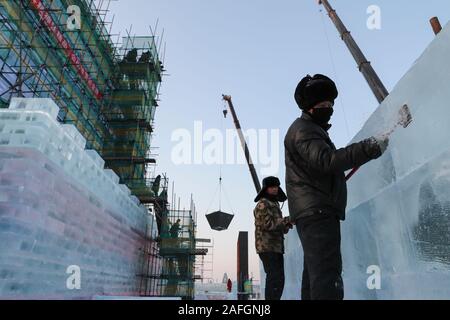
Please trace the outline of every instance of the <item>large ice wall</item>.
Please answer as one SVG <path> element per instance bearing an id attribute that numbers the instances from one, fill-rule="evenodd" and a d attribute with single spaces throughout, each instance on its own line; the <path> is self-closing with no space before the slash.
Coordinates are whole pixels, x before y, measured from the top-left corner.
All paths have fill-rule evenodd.
<path id="1" fill-rule="evenodd" d="M 0 298 L 13 299 L 19 298 L 46 299 L 50 298 L 63 299 L 72 298 L 87 299 L 101 295 L 137 295 L 139 288 L 137 275 L 142 267 L 140 259 L 145 235 L 155 237 L 157 232 L 153 219 L 125 185 L 120 185 L 118 176 L 112 170 L 105 170 L 102 158 L 94 150 L 85 150 L 86 141 L 73 125 L 60 125 L 56 120 L 59 109 L 51 99 L 16 99 L 12 100 L 9 109 L 0 109 Z M 65 284 L 70 275 L 66 273 L 68 266 L 79 266 L 81 271 L 81 290 L 69 290 Z"/>
<path id="2" fill-rule="evenodd" d="M 356 142 L 373 135 L 388 131 L 396 121 L 399 108 L 405 103 L 409 105 L 414 121 L 407 129 L 398 129 L 392 136 L 388 152 L 380 159 L 365 166 L 350 180 L 348 187 L 347 221 L 342 224 L 342 247 L 346 299 L 450 299 L 450 23 L 441 32 L 396 86 L 389 96 L 373 114 L 352 142 Z M 295 231 L 288 236 L 286 258 L 287 284 L 284 299 L 298 299 L 300 295 L 302 260 L 300 245 Z M 369 290 L 367 284 L 369 266 L 378 266 L 381 271 L 381 289 Z"/>

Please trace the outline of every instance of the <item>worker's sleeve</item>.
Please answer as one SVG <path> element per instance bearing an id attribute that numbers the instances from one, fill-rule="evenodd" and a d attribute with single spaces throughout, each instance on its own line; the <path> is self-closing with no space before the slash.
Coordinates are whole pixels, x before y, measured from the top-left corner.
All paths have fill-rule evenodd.
<path id="1" fill-rule="evenodd" d="M 375 139 L 371 138 L 334 151 L 327 142 L 318 133 L 312 133 L 310 134 L 298 134 L 296 138 L 295 144 L 300 157 L 306 161 L 310 167 L 321 173 L 328 174 L 342 173 L 353 168 L 359 167 L 372 160 L 379 158 L 382 154 L 381 150 Z"/>
<path id="2" fill-rule="evenodd" d="M 284 231 L 286 224 L 286 219 L 277 217 L 272 214 L 268 206 L 264 202 L 260 202 L 255 209 L 255 219 L 256 223 L 260 226 L 262 230 L 267 231 Z"/>

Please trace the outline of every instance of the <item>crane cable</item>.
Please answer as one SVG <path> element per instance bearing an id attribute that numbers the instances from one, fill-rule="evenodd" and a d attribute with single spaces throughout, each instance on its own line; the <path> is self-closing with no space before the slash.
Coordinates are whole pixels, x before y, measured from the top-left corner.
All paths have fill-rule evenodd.
<path id="1" fill-rule="evenodd" d="M 206 211 L 207 214 L 211 206 L 214 201 L 217 194 L 217 191 L 219 191 L 219 211 L 221 211 L 222 207 L 222 190 L 225 195 L 227 202 L 233 215 L 235 215 L 234 211 L 231 205 L 231 203 L 225 189 L 222 185 L 223 177 L 222 172 L 222 168 L 223 164 L 221 163 L 220 162 L 219 169 L 219 184 L 216 188 L 214 195 Z M 222 134 L 225 130 L 224 125 L 224 120 L 226 117 L 228 113 L 228 112 L 225 100 L 224 103 L 224 107 L 222 113 L 223 113 L 223 117 L 221 117 L 221 125 L 220 123 L 221 129 Z"/>
<path id="2" fill-rule="evenodd" d="M 335 62 L 333 56 L 331 48 L 331 43 L 327 32 L 323 14 L 323 10 L 321 7 L 319 10 L 319 14 L 321 18 L 324 33 L 327 43 L 330 59 L 335 77 L 337 82 L 339 83 L 339 79 Z M 339 98 L 339 103 L 343 112 L 344 119 L 346 127 L 347 133 L 347 138 L 348 142 L 351 138 L 350 135 L 349 124 L 347 118 L 345 107 L 343 101 L 342 94 L 340 100 Z"/>
<path id="3" fill-rule="evenodd" d="M 223 161 L 221 161 L 219 168 L 219 190 L 220 188 L 219 195 L 219 211 L 221 211 L 222 192 L 222 169 Z M 221 129 L 221 133 L 225 132 L 224 131 L 224 119 L 225 117 L 226 119 L 226 111 L 225 100 L 224 102 L 224 109 L 223 109 L 224 118 L 222 118 L 221 116 L 220 119 L 221 119 L 220 123 Z"/>
<path id="4" fill-rule="evenodd" d="M 227 102 L 224 100 L 223 101 L 223 109 L 222 114 L 223 112 L 223 119 L 221 116 L 221 132 L 223 133 L 225 132 L 224 119 L 226 119 L 228 112 L 227 106 Z M 225 198 L 230 209 L 233 215 L 235 215 L 233 208 L 231 205 L 231 202 L 225 189 L 224 187 L 223 190 L 223 191 L 225 195 Z M 220 183 L 221 193 L 222 191 L 222 183 L 223 179 L 222 174 L 222 167 L 223 163 L 221 163 L 220 166 Z M 219 206 L 221 206 L 221 202 L 219 202 Z"/>

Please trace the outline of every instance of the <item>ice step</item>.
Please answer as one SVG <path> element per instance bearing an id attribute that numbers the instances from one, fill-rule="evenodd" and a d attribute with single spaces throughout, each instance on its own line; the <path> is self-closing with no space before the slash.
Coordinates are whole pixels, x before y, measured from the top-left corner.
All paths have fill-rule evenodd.
<path id="1" fill-rule="evenodd" d="M 14 110 L 40 111 L 47 112 L 52 118 L 56 120 L 58 114 L 60 109 L 54 102 L 51 98 L 18 98 L 16 97 L 11 99 L 9 109 Z"/>

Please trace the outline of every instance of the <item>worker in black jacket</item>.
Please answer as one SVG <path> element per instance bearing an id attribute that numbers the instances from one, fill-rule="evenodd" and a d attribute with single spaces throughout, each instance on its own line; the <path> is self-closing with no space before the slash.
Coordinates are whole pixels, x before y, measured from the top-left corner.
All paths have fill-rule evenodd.
<path id="1" fill-rule="evenodd" d="M 337 89 L 334 82 L 326 76 L 318 75 L 312 77 L 308 75 L 299 84 L 295 93 L 295 100 L 303 112 L 302 116 L 296 120 L 289 129 L 285 138 L 286 185 L 291 222 L 296 225 L 304 253 L 304 267 L 302 281 L 302 300 L 341 300 L 344 296 L 343 282 L 341 276 L 342 271 L 340 221 L 345 219 L 345 211 L 347 203 L 347 191 L 345 175 L 345 171 L 361 166 L 374 159 L 381 157 L 387 147 L 389 142 L 387 137 L 374 137 L 338 150 L 332 142 L 327 132 L 331 127 L 329 122 L 333 113 L 334 102 L 338 95 Z"/>

